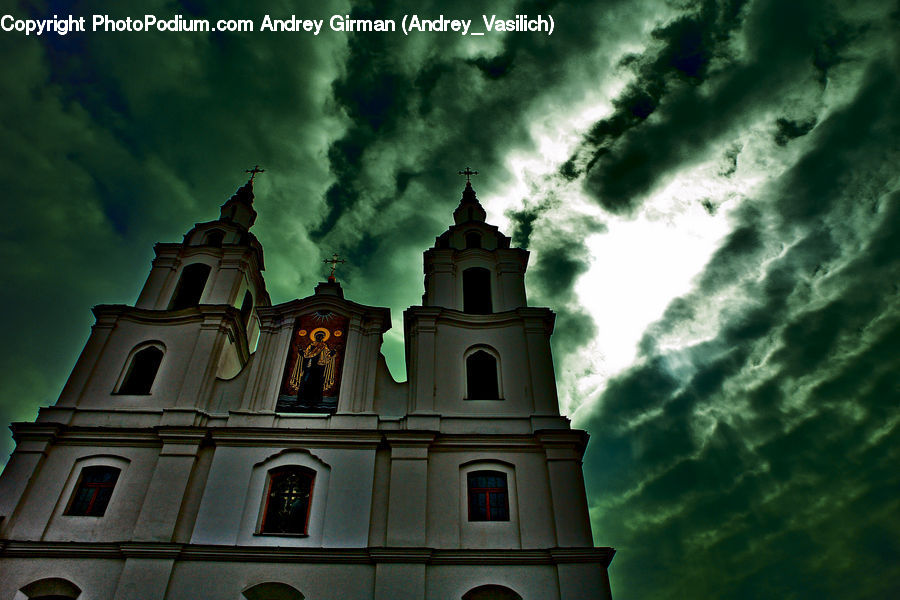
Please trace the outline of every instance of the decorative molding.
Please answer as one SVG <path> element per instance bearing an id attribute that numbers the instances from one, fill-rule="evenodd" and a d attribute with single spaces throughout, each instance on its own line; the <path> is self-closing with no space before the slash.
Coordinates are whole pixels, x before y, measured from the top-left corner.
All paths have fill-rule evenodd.
<path id="1" fill-rule="evenodd" d="M 597 563 L 607 567 L 615 554 L 615 549 L 608 547 L 553 548 L 541 549 L 439 549 L 423 547 L 299 548 L 275 546 L 230 546 L 141 542 L 99 543 L 55 542 L 0 540 L 0 557 L 38 559 L 46 558 L 63 559 L 87 558 L 106 559 L 145 558 L 187 561 L 327 563 L 375 564 L 384 563 L 410 563 L 432 565 L 548 565 L 571 563 Z"/>

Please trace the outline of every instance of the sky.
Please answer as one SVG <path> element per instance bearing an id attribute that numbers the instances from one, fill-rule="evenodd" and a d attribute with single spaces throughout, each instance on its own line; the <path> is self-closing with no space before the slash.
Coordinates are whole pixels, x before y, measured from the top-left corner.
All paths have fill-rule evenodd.
<path id="1" fill-rule="evenodd" d="M 526 284 L 530 303 L 558 313 L 553 343 L 561 409 L 592 436 L 583 462 L 595 543 L 618 549 L 609 570 L 615 599 L 885 598 L 900 595 L 900 56 L 900 4 L 883 0 L 781 0 L 542 2 L 205 2 L 1 2 L 2 12 L 20 20 L 85 15 L 89 31 L 38 35 L 0 31 L 0 173 L 5 184 L 0 225 L 4 345 L 0 351 L 0 422 L 30 420 L 56 399 L 90 331 L 92 305 L 135 302 L 158 241 L 177 242 L 195 222 L 211 220 L 256 163 L 266 170 L 255 182 L 256 234 L 265 248 L 267 288 L 274 304 L 306 296 L 328 272 L 321 261 L 335 251 L 348 260 L 337 272 L 349 300 L 392 309 L 393 326 L 383 348 L 395 378 L 404 380 L 402 311 L 422 301 L 422 253 L 449 226 L 465 181 L 455 173 L 469 165 L 480 172 L 472 182 L 492 222 L 532 253 Z M 255 32 L 106 32 L 89 30 L 93 16 L 254 20 Z M 482 17 L 519 15 L 553 17 L 553 32 L 486 31 Z M 451 31 L 401 32 L 403 15 L 470 20 L 474 35 Z M 325 19 L 320 33 L 258 31 L 264 16 Z M 396 20 L 395 33 L 333 31 L 330 16 Z M 2 435 L 4 456 L 14 447 L 10 436 Z"/>

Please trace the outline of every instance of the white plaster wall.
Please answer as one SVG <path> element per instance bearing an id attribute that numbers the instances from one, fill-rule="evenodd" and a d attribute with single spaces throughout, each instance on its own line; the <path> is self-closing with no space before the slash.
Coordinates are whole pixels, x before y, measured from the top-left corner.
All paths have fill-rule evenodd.
<path id="1" fill-rule="evenodd" d="M 427 521 L 428 527 L 428 546 L 439 548 L 548 548 L 556 545 L 549 485 L 543 452 L 481 451 L 430 452 L 429 460 Z M 510 522 L 468 522 L 466 476 L 467 471 L 482 469 L 498 470 L 507 473 L 507 483 L 510 503 Z"/>
<path id="2" fill-rule="evenodd" d="M 435 366 L 435 410 L 443 414 L 531 414 L 533 410 L 530 382 L 530 371 L 523 325 L 514 321 L 509 321 L 497 326 L 483 325 L 476 330 L 438 321 L 436 338 L 439 342 L 436 349 Z M 466 400 L 466 378 L 465 359 L 466 351 L 476 345 L 485 345 L 493 349 L 499 357 L 498 364 L 501 400 Z"/>
<path id="3" fill-rule="evenodd" d="M 552 565 L 514 565 L 510 566 L 496 565 L 434 565 L 427 568 L 426 575 L 426 600 L 460 600 L 465 593 L 475 587 L 490 584 L 501 585 L 509 588 L 521 595 L 524 600 L 589 600 L 572 598 L 560 599 L 556 568 Z"/>
<path id="4" fill-rule="evenodd" d="M 310 600 L 372 600 L 374 584 L 374 566 L 354 564 L 302 564 L 294 562 L 264 563 L 217 562 L 193 561 L 176 563 L 171 579 L 166 600 L 243 600 L 242 591 L 256 584 L 267 582 L 282 582 L 294 587 Z"/>
<path id="5" fill-rule="evenodd" d="M 4 558 L 0 564 L 0 597 L 4 600 L 14 600 L 25 594 L 17 595 L 18 590 L 32 582 L 47 578 L 57 577 L 73 583 L 82 590 L 77 600 L 109 600 L 113 598 L 125 560 L 110 559 L 42 559 Z"/>
<path id="6" fill-rule="evenodd" d="M 158 456 L 159 448 L 111 447 L 91 447 L 71 445 L 55 445 L 50 451 L 26 497 L 15 514 L 9 535 L 10 539 L 57 541 L 82 541 L 103 542 L 130 539 Z M 106 464 L 122 469 L 103 517 L 69 516 L 63 514 L 70 499 L 82 467 Z"/>
<path id="7" fill-rule="evenodd" d="M 191 540 L 192 543 L 208 544 L 313 547 L 366 547 L 368 538 L 375 455 L 375 448 L 347 448 L 309 447 L 309 452 L 273 447 L 219 446 L 215 452 Z M 256 535 L 265 491 L 265 474 L 271 467 L 294 464 L 314 469 L 317 473 L 311 508 L 308 537 L 263 535 Z"/>
<path id="8" fill-rule="evenodd" d="M 75 403 L 81 407 L 101 407 L 118 408 L 175 406 L 177 397 L 188 374 L 188 368 L 200 331 L 203 318 L 198 316 L 196 320 L 175 324 L 151 325 L 119 319 L 95 365 L 84 389 Z M 164 355 L 149 395 L 122 395 L 114 393 L 127 368 L 127 360 L 134 347 L 148 341 L 158 341 L 166 348 Z"/>

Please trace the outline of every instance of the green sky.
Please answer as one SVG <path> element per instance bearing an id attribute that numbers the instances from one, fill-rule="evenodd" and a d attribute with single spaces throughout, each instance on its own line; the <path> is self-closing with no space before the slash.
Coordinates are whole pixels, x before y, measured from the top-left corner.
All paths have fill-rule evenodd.
<path id="1" fill-rule="evenodd" d="M 211 220 L 255 163 L 267 169 L 256 184 L 257 234 L 266 251 L 266 285 L 275 304 L 308 295 L 325 273 L 321 260 L 336 251 L 349 260 L 340 275 L 348 299 L 391 308 L 394 325 L 384 344 L 394 376 L 403 380 L 402 310 L 422 301 L 422 253 L 449 224 L 464 182 L 455 173 L 468 164 L 482 173 L 473 182 L 491 221 L 532 252 L 527 284 L 530 302 L 558 312 L 554 349 L 562 407 L 591 437 L 584 464 L 596 543 L 618 548 L 610 569 L 614 598 L 625 599 L 864 599 L 900 596 L 900 4 L 886 1 L 779 0 L 547 2 L 211 2 L 12 2 L 1 0 L 2 12 L 21 19 L 96 14 L 223 19 L 312 18 L 327 21 L 318 36 L 308 33 L 76 33 L 38 37 L 0 31 L 0 168 L 5 185 L 0 240 L 4 342 L 0 358 L 0 421 L 28 420 L 55 401 L 89 333 L 95 303 L 133 303 L 148 272 L 155 241 L 177 241 L 197 221 Z M 552 15 L 554 33 L 490 32 L 478 37 L 451 32 L 402 34 L 398 26 L 405 15 L 472 19 L 472 31 L 485 31 L 481 16 Z M 396 33 L 331 32 L 327 20 L 333 15 L 397 20 Z"/>

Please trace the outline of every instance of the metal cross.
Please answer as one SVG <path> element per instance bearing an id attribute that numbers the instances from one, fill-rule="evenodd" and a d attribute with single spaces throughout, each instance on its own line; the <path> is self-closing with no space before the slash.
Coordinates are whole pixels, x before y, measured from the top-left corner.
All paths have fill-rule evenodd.
<path id="1" fill-rule="evenodd" d="M 459 176 L 460 175 L 465 175 L 467 178 L 467 183 L 471 182 L 470 181 L 470 177 L 473 175 L 477 175 L 479 171 L 474 171 L 472 170 L 467 166 L 464 171 L 458 171 Z"/>
<path id="2" fill-rule="evenodd" d="M 333 257 L 330 259 L 324 259 L 323 262 L 331 264 L 331 272 L 328 279 L 334 279 L 334 275 L 337 264 L 347 262 L 338 258 L 339 255 L 337 253 L 333 253 Z"/>
<path id="3" fill-rule="evenodd" d="M 250 173 L 250 178 L 249 182 L 252 183 L 255 177 L 255 175 L 266 171 L 264 169 L 260 169 L 258 163 L 254 168 L 249 170 L 245 170 L 246 173 Z"/>

